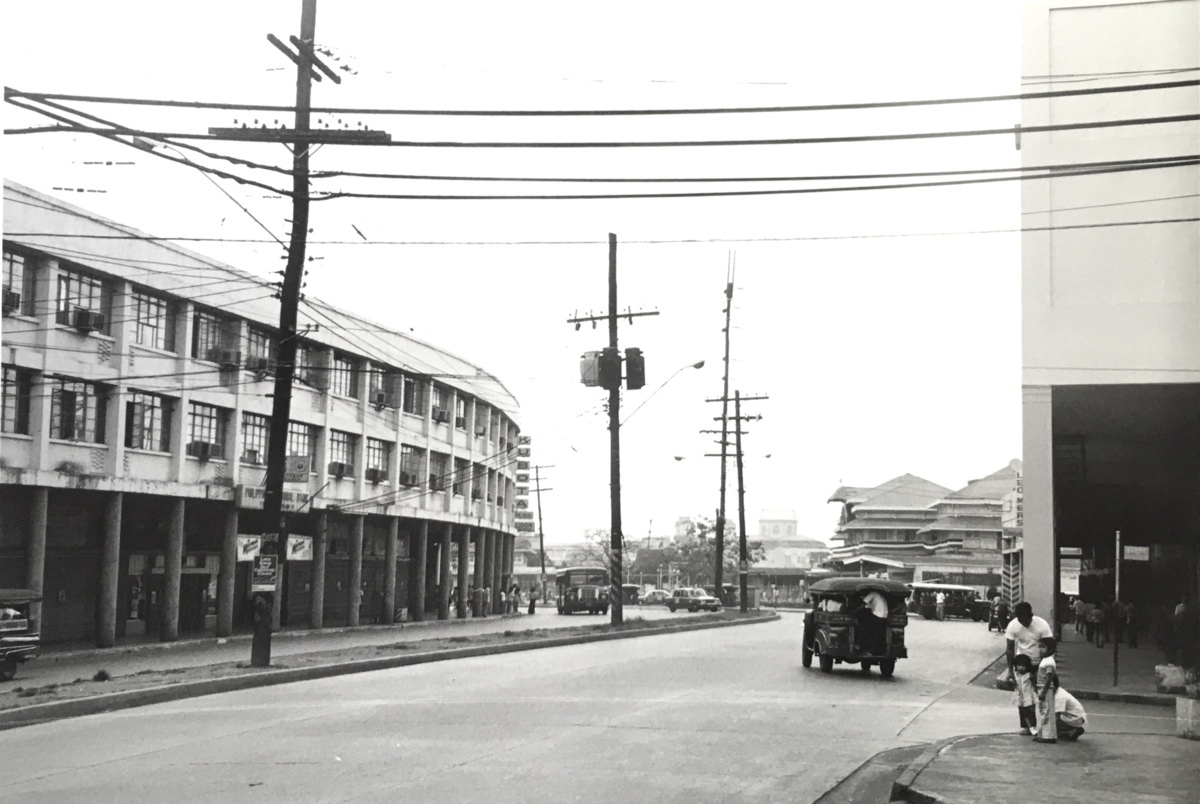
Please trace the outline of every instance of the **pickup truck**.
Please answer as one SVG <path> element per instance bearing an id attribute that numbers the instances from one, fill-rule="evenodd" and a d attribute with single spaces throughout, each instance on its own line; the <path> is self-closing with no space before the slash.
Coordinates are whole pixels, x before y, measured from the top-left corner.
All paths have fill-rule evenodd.
<path id="1" fill-rule="evenodd" d="M 667 600 L 667 606 L 672 613 L 683 607 L 690 612 L 694 612 L 704 609 L 712 611 L 718 611 L 722 608 L 720 601 L 698 588 L 677 588 Z"/>

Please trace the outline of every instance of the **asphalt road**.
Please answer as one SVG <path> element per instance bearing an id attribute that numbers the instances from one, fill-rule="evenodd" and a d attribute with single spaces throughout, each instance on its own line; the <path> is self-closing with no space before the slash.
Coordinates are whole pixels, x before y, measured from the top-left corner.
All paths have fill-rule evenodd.
<path id="1" fill-rule="evenodd" d="M 976 623 L 911 621 L 907 638 L 912 658 L 900 662 L 891 680 L 841 664 L 829 675 L 799 667 L 800 615 L 786 614 L 778 622 L 452 661 L 206 697 L 0 732 L 1 800 L 73 802 L 194 800 L 230 802 L 343 801 L 653 801 L 658 802 L 767 801 L 812 802 L 878 751 L 959 734 L 1010 730 L 1015 716 L 1007 695 L 966 684 L 1003 650 L 1001 637 Z"/>

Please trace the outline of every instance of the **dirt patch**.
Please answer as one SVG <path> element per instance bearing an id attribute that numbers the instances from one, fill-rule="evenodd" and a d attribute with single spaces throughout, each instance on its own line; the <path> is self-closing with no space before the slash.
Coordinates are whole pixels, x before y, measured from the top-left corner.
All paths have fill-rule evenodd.
<path id="1" fill-rule="evenodd" d="M 252 667 L 247 662 L 228 662 L 162 670 L 146 670 L 122 676 L 110 676 L 103 669 L 90 679 L 79 678 L 70 683 L 18 688 L 0 694 L 0 711 L 48 702 L 84 698 L 100 695 L 174 685 L 182 683 L 234 677 L 277 670 L 341 664 L 403 653 L 435 653 L 468 647 L 562 638 L 575 635 L 635 631 L 667 631 L 678 627 L 679 621 L 630 619 L 618 626 L 608 623 L 566 628 L 537 629 L 424 639 L 405 639 L 387 643 L 291 655 L 267 668 Z M 736 610 L 689 618 L 687 624 L 734 620 L 762 615 L 756 612 L 744 616 Z"/>

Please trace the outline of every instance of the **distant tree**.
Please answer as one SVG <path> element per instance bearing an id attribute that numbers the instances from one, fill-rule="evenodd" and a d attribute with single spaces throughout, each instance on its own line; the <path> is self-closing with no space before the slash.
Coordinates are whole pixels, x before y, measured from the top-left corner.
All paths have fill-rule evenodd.
<path id="1" fill-rule="evenodd" d="M 583 544 L 574 546 L 567 554 L 567 566 L 601 566 L 607 568 L 611 566 L 611 542 L 609 530 L 592 528 L 585 531 Z"/>

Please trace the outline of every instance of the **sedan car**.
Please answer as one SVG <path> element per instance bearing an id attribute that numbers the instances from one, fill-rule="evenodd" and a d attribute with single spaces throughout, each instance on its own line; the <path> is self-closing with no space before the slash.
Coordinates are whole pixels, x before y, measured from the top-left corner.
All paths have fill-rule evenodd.
<path id="1" fill-rule="evenodd" d="M 721 604 L 718 599 L 707 594 L 702 588 L 678 588 L 667 601 L 667 605 L 672 613 L 682 608 L 694 612 L 704 609 L 716 612 L 721 609 Z"/>
<path id="2" fill-rule="evenodd" d="M 665 604 L 671 595 L 665 590 L 659 589 L 654 589 L 641 596 L 638 601 L 638 605 L 660 605 Z"/>

